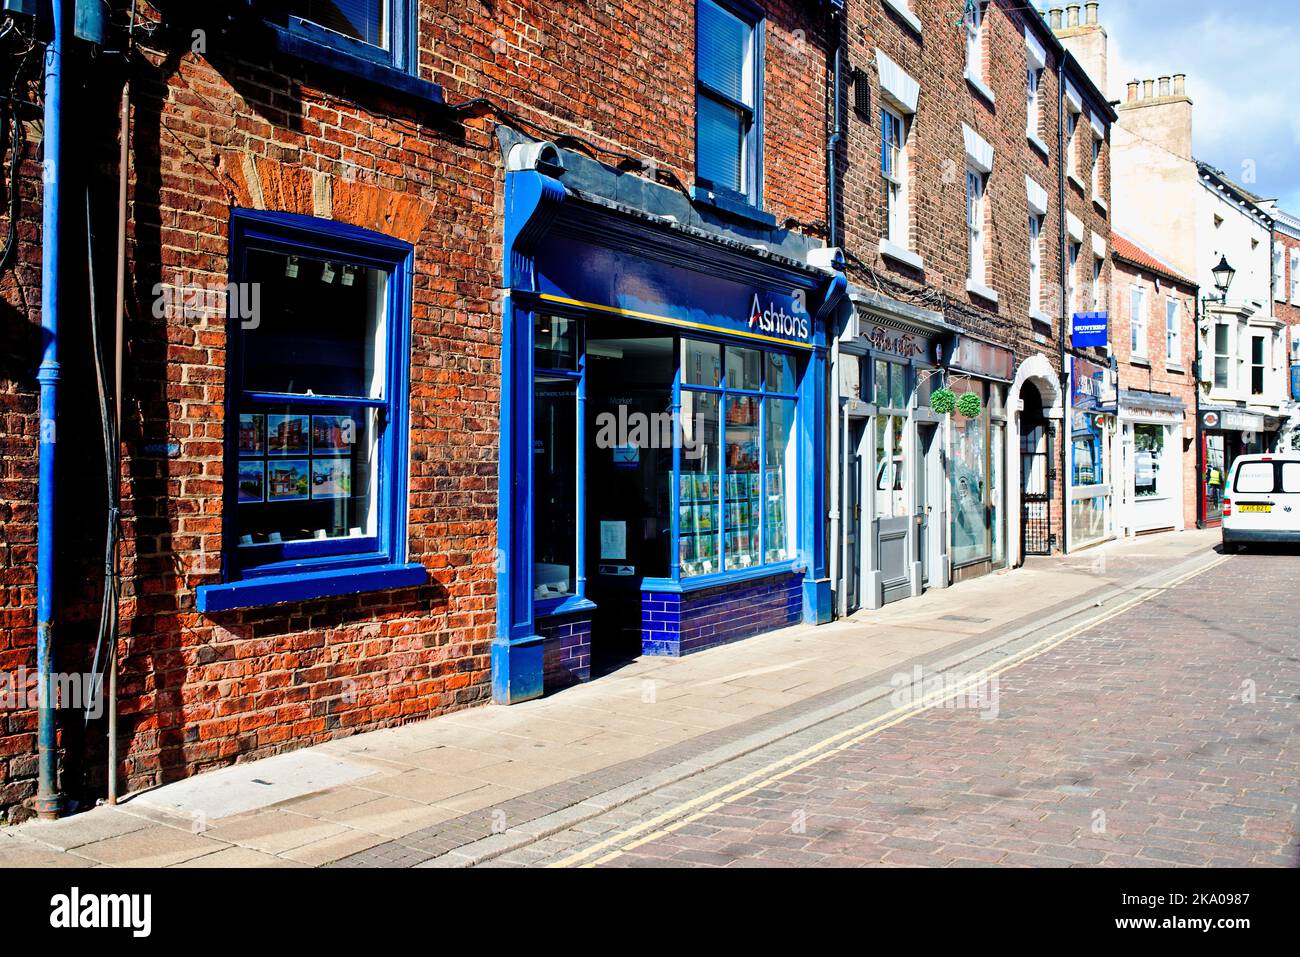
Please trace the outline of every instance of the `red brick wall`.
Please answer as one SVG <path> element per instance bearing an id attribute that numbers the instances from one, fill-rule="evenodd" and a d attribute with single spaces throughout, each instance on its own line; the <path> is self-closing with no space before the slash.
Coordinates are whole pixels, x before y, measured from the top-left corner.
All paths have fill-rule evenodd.
<path id="1" fill-rule="evenodd" d="M 248 52 L 245 43 L 212 34 L 204 56 L 178 46 L 144 51 L 135 78 L 123 474 L 122 727 L 127 787 L 143 787 L 225 763 L 485 702 L 489 694 L 489 645 L 495 630 L 495 552 L 503 177 L 492 116 L 473 111 L 464 122 L 402 103 L 318 67 Z M 409 552 L 431 570 L 427 587 L 211 615 L 194 611 L 194 589 L 220 579 L 225 323 L 153 317 L 154 284 L 224 282 L 228 275 L 227 232 L 231 206 L 251 206 L 324 216 L 403 237 L 416 245 L 411 358 Z M 694 161 L 694 0 L 559 4 L 530 0 L 505 5 L 421 0 L 419 74 L 443 85 L 449 102 L 485 95 L 536 126 L 649 159 L 690 185 Z M 34 667 L 36 365 L 39 361 L 39 171 L 31 166 L 24 181 L 23 247 L 17 267 L 0 278 L 5 322 L 0 373 L 0 665 Z M 765 205 L 779 220 L 824 218 L 826 62 L 817 5 L 785 0 L 766 4 Z M 60 669 L 88 669 L 102 527 L 95 470 L 69 476 L 62 496 L 86 503 L 79 547 L 61 551 Z M 34 715 L 22 710 L 0 715 L 0 809 L 34 794 Z M 105 117 L 98 126 L 79 128 L 73 160 L 90 162 L 103 196 L 114 196 L 116 86 L 101 81 L 77 115 Z M 103 786 L 102 731 L 82 742 L 71 723 L 64 730 L 64 790 L 93 798 Z M 65 410 L 91 401 L 84 357 L 64 386 Z"/>
<path id="2" fill-rule="evenodd" d="M 1112 256 L 1114 276 L 1111 305 L 1112 348 L 1118 363 L 1118 384 L 1120 388 L 1167 394 L 1180 398 L 1186 407 L 1185 427 L 1179 431 L 1183 460 L 1183 518 L 1185 527 L 1194 528 L 1197 520 L 1198 490 L 1197 452 L 1195 434 L 1196 385 L 1194 375 L 1196 352 L 1196 294 L 1193 287 L 1155 274 L 1123 259 Z M 1144 289 L 1147 314 L 1146 357 L 1134 357 L 1132 347 L 1132 291 L 1135 286 Z M 1179 355 L 1168 356 L 1166 332 L 1166 300 L 1171 296 L 1180 302 L 1181 329 Z M 1189 426 L 1192 431 L 1193 438 L 1187 438 Z"/>
<path id="3" fill-rule="evenodd" d="M 1293 272 L 1291 266 L 1293 253 L 1300 250 L 1300 240 L 1276 229 L 1273 234 L 1274 245 L 1283 247 L 1281 284 L 1286 297 L 1285 301 L 1274 300 L 1273 305 L 1274 315 L 1289 326 L 1300 326 L 1300 304 L 1292 300 L 1291 295 Z M 1288 372 L 1288 391 L 1289 395 L 1289 370 Z"/>

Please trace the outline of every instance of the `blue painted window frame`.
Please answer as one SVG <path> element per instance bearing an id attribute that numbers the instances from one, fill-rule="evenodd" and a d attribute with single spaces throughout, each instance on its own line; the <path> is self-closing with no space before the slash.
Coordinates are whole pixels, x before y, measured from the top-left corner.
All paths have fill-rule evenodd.
<path id="1" fill-rule="evenodd" d="M 289 213 L 232 209 L 229 239 L 231 283 L 245 281 L 247 252 L 252 249 L 319 257 L 387 271 L 389 279 L 385 328 L 387 365 L 383 400 L 347 400 L 348 404 L 382 408 L 383 424 L 374 440 L 379 444 L 377 535 L 370 537 L 289 542 L 279 547 L 279 558 L 264 561 L 248 560 L 250 546 L 237 545 L 237 481 L 226 481 L 223 499 L 222 584 L 198 588 L 198 610 L 211 611 L 422 583 L 428 575 L 421 563 L 405 563 L 411 301 L 414 247 L 405 241 L 347 224 Z M 227 353 L 225 475 L 237 475 L 237 420 L 243 402 L 288 400 L 298 406 L 334 407 L 340 400 L 326 396 L 287 395 L 242 390 L 243 346 L 239 317 L 227 319 Z"/>
<path id="2" fill-rule="evenodd" d="M 693 333 L 677 335 L 678 363 L 673 383 L 672 409 L 680 417 L 683 391 L 713 394 L 719 397 L 719 461 L 718 466 L 719 492 L 718 551 L 720 570 L 709 574 L 682 576 L 680 564 L 680 508 L 681 447 L 675 444 L 671 490 L 671 535 L 672 575 L 665 579 L 646 578 L 642 588 L 647 591 L 682 591 L 695 590 L 762 577 L 796 569 L 801 564 L 798 555 L 775 562 L 766 562 L 767 498 L 764 487 L 760 487 L 759 562 L 744 568 L 725 568 L 726 498 L 725 488 L 726 410 L 728 396 L 757 397 L 759 405 L 759 475 L 763 476 L 766 452 L 768 400 L 794 401 L 796 405 L 794 441 L 797 449 L 803 444 L 798 433 L 803 427 L 800 405 L 799 385 L 807 372 L 808 355 L 798 350 L 785 350 L 760 343 L 723 336 L 711 336 Z M 722 376 L 718 387 L 683 383 L 682 376 L 682 345 L 686 340 L 714 343 L 721 347 Z M 726 351 L 729 347 L 757 351 L 762 355 L 760 388 L 756 390 L 733 387 L 727 382 Z M 770 391 L 767 387 L 767 356 L 774 353 L 785 356 L 795 370 L 796 389 L 792 392 Z M 796 521 L 798 509 L 786 502 L 786 522 Z"/>
<path id="3" fill-rule="evenodd" d="M 699 174 L 700 128 L 698 109 L 695 124 L 695 138 L 697 165 L 695 197 L 703 199 L 707 193 L 715 194 L 710 198 L 720 206 L 743 214 L 750 208 L 760 211 L 762 207 L 765 46 L 765 12 L 747 0 L 696 0 L 696 97 L 703 96 L 748 115 L 749 123 L 745 138 L 744 177 L 745 189 L 738 191 L 726 185 L 713 182 Z M 748 23 L 751 28 L 753 49 L 751 103 L 740 102 L 702 80 L 700 75 L 699 8 L 706 2 Z"/>
<path id="4" fill-rule="evenodd" d="M 289 33 L 323 46 L 333 48 L 346 56 L 375 62 L 413 76 L 416 70 L 417 0 L 382 0 L 385 4 L 390 34 L 388 47 L 382 47 L 353 38 L 293 13 L 284 13 L 286 23 L 283 28 Z M 270 10 L 279 10 L 283 4 L 265 1 L 262 6 Z"/>

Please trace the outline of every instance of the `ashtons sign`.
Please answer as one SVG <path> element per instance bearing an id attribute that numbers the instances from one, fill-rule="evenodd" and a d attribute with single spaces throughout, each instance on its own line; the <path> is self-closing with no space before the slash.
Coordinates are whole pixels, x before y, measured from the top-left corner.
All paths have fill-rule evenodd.
<path id="1" fill-rule="evenodd" d="M 872 324 L 863 326 L 862 336 L 867 339 L 873 349 L 889 353 L 904 358 L 910 358 L 914 356 L 925 356 L 929 346 L 929 340 L 906 332 L 892 330 Z"/>
<path id="2" fill-rule="evenodd" d="M 805 340 L 809 338 L 809 323 L 806 315 L 802 316 L 786 312 L 783 307 L 769 305 L 766 309 L 762 306 L 759 296 L 754 294 L 748 325 L 751 330 L 789 337 L 795 337 Z"/>

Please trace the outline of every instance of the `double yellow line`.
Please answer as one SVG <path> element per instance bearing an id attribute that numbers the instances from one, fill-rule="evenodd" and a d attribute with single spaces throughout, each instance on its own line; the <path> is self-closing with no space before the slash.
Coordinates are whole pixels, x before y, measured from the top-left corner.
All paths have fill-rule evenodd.
<path id="1" fill-rule="evenodd" d="M 612 861 L 626 852 L 663 837 L 791 775 L 798 773 L 917 715 L 940 706 L 973 686 L 978 687 L 995 677 L 1023 664 L 1145 602 L 1229 560 L 1227 556 L 1222 556 L 1202 566 L 1122 602 L 1101 616 L 1033 644 L 1000 663 L 998 667 L 974 673 L 940 696 L 928 696 L 920 703 L 902 706 L 838 733 L 690 800 L 680 803 L 653 817 L 548 865 L 552 867 L 593 867 Z"/>

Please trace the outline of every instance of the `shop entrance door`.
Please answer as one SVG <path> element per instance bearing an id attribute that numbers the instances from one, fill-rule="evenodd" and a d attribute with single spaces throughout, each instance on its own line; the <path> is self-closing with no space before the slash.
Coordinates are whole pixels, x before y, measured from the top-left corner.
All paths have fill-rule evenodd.
<path id="1" fill-rule="evenodd" d="M 882 602 L 888 602 L 911 596 L 912 590 L 912 564 L 916 553 L 911 532 L 914 518 L 907 506 L 906 487 L 908 468 L 904 439 L 906 416 L 882 414 L 876 416 L 876 478 L 875 497 L 877 566 L 880 576 Z"/>
<path id="2" fill-rule="evenodd" d="M 846 425 L 845 460 L 843 480 L 843 519 L 845 539 L 843 579 L 846 591 L 846 611 L 851 614 L 863 606 L 863 574 L 865 566 L 862 553 L 866 540 L 862 527 L 865 498 L 864 478 L 868 468 L 864 460 L 865 419 L 849 418 Z"/>
<path id="3" fill-rule="evenodd" d="M 934 504 L 939 503 L 942 492 L 937 429 L 934 424 L 918 424 L 916 430 L 916 453 L 917 473 L 915 515 L 916 544 L 921 588 L 929 584 L 933 561 L 932 553 L 934 544 L 931 532 L 931 520 Z"/>
<path id="4" fill-rule="evenodd" d="M 1212 434 L 1203 435 L 1204 441 L 1203 460 L 1205 464 L 1203 479 L 1204 509 L 1204 521 L 1206 525 L 1219 525 L 1222 520 L 1222 505 L 1227 472 L 1227 463 L 1225 437 L 1222 433 Z"/>
<path id="5" fill-rule="evenodd" d="M 650 327 L 625 323 L 616 328 L 593 321 L 588 324 L 586 356 L 585 448 L 585 547 L 588 597 L 593 601 L 592 667 L 603 672 L 641 654 L 641 580 L 670 577 L 669 553 L 671 541 L 670 490 L 673 467 L 672 433 L 663 426 L 670 410 L 674 367 L 674 339 Z"/>
<path id="6" fill-rule="evenodd" d="M 1051 447 L 1052 428 L 1043 412 L 1041 395 L 1032 383 L 1026 383 L 1023 392 L 1023 410 L 1021 414 L 1021 505 L 1022 555 L 1049 555 L 1051 551 L 1051 487 L 1053 475 Z"/>

